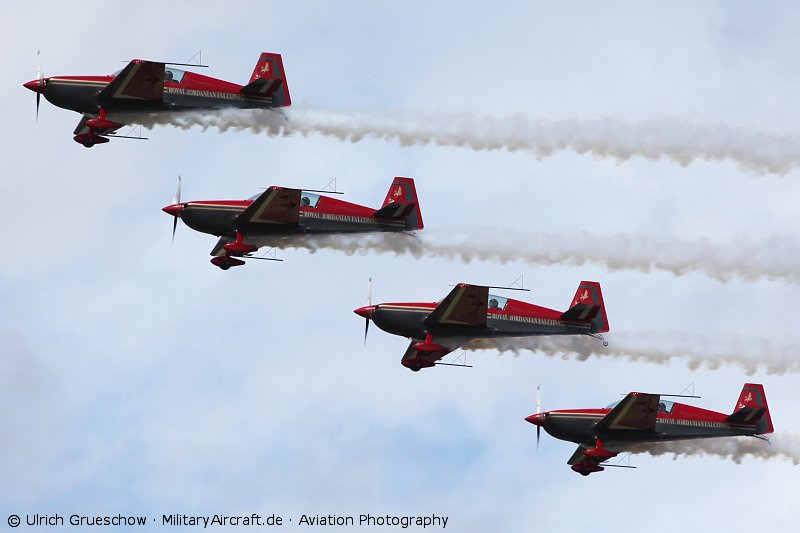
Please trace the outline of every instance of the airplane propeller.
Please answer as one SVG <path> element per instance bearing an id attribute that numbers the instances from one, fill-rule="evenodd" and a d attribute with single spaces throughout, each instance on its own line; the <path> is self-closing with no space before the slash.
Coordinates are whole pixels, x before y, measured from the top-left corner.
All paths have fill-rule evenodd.
<path id="1" fill-rule="evenodd" d="M 370 321 L 369 314 L 365 317 L 366 323 L 365 321 L 364 343 L 364 347 L 366 344 L 367 337 Z M 372 281 L 370 276 L 369 280 L 368 291 L 368 306 L 372 306 Z"/>
<path id="2" fill-rule="evenodd" d="M 41 88 L 43 76 L 42 75 L 41 69 L 40 54 L 40 50 L 37 50 L 37 82 Z M 37 91 L 36 94 L 36 120 L 38 123 L 38 119 L 40 103 L 41 92 Z"/>
<path id="3" fill-rule="evenodd" d="M 175 195 L 173 198 L 173 205 L 179 204 L 181 196 L 181 177 L 182 176 L 178 175 L 177 187 Z M 173 220 L 172 239 L 173 244 L 174 240 L 178 221 L 178 217 L 176 215 Z"/>
<path id="4" fill-rule="evenodd" d="M 540 386 L 537 385 L 536 406 L 536 412 L 541 414 L 541 405 Z M 538 453 L 539 446 L 541 429 L 541 425 L 537 425 L 536 433 L 537 445 L 537 451 Z"/>

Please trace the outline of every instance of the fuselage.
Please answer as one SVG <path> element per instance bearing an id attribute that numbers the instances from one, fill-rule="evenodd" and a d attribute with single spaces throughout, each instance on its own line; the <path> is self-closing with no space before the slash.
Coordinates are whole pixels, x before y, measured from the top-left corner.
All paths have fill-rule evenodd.
<path id="1" fill-rule="evenodd" d="M 433 334 L 436 338 L 451 337 L 465 340 L 498 337 L 517 337 L 533 335 L 569 335 L 591 333 L 590 325 L 567 324 L 561 318 L 561 312 L 521 301 L 503 298 L 503 308 L 488 308 L 486 327 L 445 325 L 441 324 L 426 324 L 426 320 L 437 306 L 437 302 L 425 303 L 385 303 L 376 305 L 371 318 L 377 327 L 389 333 L 416 339 L 424 339 L 427 333 Z M 490 300 L 500 298 L 490 295 Z"/>
<path id="2" fill-rule="evenodd" d="M 244 232 L 248 238 L 273 235 L 298 235 L 323 233 L 353 233 L 383 231 L 405 231 L 405 220 L 378 219 L 374 215 L 374 209 L 329 197 L 303 192 L 301 198 L 303 204 L 299 208 L 299 221 L 298 225 L 286 224 L 268 224 L 264 223 L 244 225 L 236 224 L 236 218 L 251 204 L 252 200 L 197 201 L 183 203 L 180 217 L 186 225 L 197 231 L 217 236 L 235 237 L 237 231 Z"/>
<path id="3" fill-rule="evenodd" d="M 155 112 L 182 111 L 197 109 L 233 107 L 240 108 L 251 108 L 272 107 L 272 97 L 242 94 L 240 85 L 190 72 L 167 68 L 167 72 L 176 72 L 175 81 L 164 81 L 163 100 L 136 100 L 106 99 L 99 95 L 116 76 L 54 76 L 43 80 L 42 96 L 54 105 L 81 113 L 97 113 L 101 107 L 110 113 Z"/>
<path id="4" fill-rule="evenodd" d="M 734 424 L 726 421 L 728 415 L 683 404 L 668 402 L 661 402 L 668 404 L 671 412 L 659 412 L 656 417 L 655 431 L 639 431 L 633 430 L 625 432 L 617 429 L 607 434 L 595 429 L 596 424 L 611 411 L 612 408 L 564 410 L 551 411 L 541 414 L 542 426 L 546 432 L 558 439 L 594 446 L 596 439 L 601 439 L 608 448 L 616 450 L 624 449 L 626 444 L 630 444 L 718 437 L 752 435 L 756 433 L 754 424 Z"/>

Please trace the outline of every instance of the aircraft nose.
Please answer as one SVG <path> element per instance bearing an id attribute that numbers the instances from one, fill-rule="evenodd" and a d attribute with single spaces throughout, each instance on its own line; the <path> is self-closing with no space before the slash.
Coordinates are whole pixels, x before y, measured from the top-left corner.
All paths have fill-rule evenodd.
<path id="1" fill-rule="evenodd" d="M 365 306 L 354 310 L 355 313 L 363 317 L 368 319 L 372 319 L 373 317 L 376 306 L 370 305 L 372 306 Z"/>
<path id="2" fill-rule="evenodd" d="M 184 204 L 172 204 L 161 209 L 165 212 L 175 217 L 180 217 L 183 210 L 185 206 Z"/>
<path id="3" fill-rule="evenodd" d="M 24 87 L 34 92 L 41 93 L 43 92 L 45 84 L 45 80 L 43 79 L 36 79 L 23 84 Z"/>
<path id="4" fill-rule="evenodd" d="M 538 414 L 531 415 L 525 418 L 525 420 L 532 424 L 539 426 L 543 426 L 545 414 L 543 413 L 536 413 Z"/>

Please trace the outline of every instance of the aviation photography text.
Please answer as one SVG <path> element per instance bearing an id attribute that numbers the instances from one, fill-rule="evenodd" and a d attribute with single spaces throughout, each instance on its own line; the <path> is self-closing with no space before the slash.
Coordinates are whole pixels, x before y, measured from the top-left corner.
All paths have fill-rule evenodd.
<path id="1" fill-rule="evenodd" d="M 315 528 L 346 527 L 418 529 L 435 528 L 446 529 L 450 517 L 434 514 L 421 516 L 413 515 L 379 515 L 371 514 L 349 515 L 305 515 L 287 517 L 274 514 L 266 515 L 255 513 L 248 515 L 226 515 L 220 514 L 208 515 L 162 514 L 155 517 L 146 515 L 101 515 L 57 514 L 27 514 L 23 517 L 13 514 L 8 517 L 7 524 L 12 528 L 23 527 L 113 527 L 124 526 L 182 528 L 188 528 L 273 527 L 308 527 Z"/>

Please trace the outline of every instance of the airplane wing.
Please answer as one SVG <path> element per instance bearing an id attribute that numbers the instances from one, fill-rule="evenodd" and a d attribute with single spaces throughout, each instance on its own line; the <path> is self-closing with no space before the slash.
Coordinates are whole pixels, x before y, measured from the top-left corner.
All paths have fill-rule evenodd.
<path id="1" fill-rule="evenodd" d="M 660 395 L 631 392 L 602 419 L 596 425 L 594 429 L 598 432 L 619 431 L 654 431 L 658 409 Z"/>
<path id="2" fill-rule="evenodd" d="M 420 365 L 421 368 L 434 366 L 435 362 L 451 352 L 449 351 L 440 351 L 433 353 L 427 353 L 423 354 L 414 348 L 413 345 L 423 341 L 420 339 L 412 339 L 408 347 L 401 360 L 401 363 L 412 361 Z"/>
<path id="3" fill-rule="evenodd" d="M 97 95 L 102 99 L 130 100 L 163 101 L 164 89 L 165 64 L 141 60 L 133 60 Z"/>
<path id="4" fill-rule="evenodd" d="M 236 224 L 280 224 L 295 225 L 299 224 L 299 212 L 301 191 L 297 189 L 291 189 L 271 186 L 248 206 L 236 219 Z"/>
<path id="5" fill-rule="evenodd" d="M 572 455 L 568 460 L 567 464 L 570 465 L 578 464 L 582 462 L 587 459 L 585 452 L 592 447 L 583 444 L 579 444 L 578 447 Z"/>
<path id="6" fill-rule="evenodd" d="M 458 284 L 438 305 L 425 321 L 426 325 L 462 325 L 486 327 L 487 321 L 488 287 L 464 284 Z"/>
<path id="7" fill-rule="evenodd" d="M 92 132 L 99 135 L 111 135 L 125 125 L 115 122 L 118 126 L 113 128 L 99 129 L 96 128 L 93 130 L 86 125 L 86 121 L 97 117 L 97 115 L 93 115 L 86 113 L 84 113 L 76 128 L 73 133 L 76 135 L 92 133 Z"/>
<path id="8" fill-rule="evenodd" d="M 228 243 L 233 242 L 233 239 L 223 236 L 218 241 L 212 250 L 210 255 L 215 256 L 221 256 L 227 254 L 223 247 Z"/>

